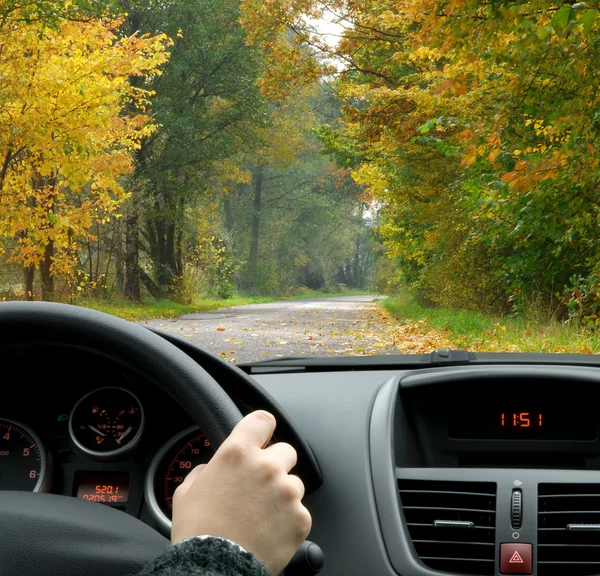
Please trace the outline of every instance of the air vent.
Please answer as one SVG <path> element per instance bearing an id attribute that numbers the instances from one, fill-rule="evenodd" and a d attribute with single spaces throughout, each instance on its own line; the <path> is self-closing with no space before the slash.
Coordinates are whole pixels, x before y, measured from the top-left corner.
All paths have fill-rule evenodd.
<path id="1" fill-rule="evenodd" d="M 467 482 L 400 480 L 399 487 L 403 510 L 408 529 L 417 553 L 423 563 L 432 568 L 453 573 L 486 576 L 495 574 L 495 532 L 496 484 L 484 482 Z"/>
<path id="2" fill-rule="evenodd" d="M 538 494 L 538 576 L 587 576 L 600 574 L 600 484 L 540 484 Z"/>

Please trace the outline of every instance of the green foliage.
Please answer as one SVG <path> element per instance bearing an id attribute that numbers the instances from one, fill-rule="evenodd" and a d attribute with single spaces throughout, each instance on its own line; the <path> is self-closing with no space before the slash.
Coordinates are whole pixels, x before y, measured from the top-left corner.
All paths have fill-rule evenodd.
<path id="1" fill-rule="evenodd" d="M 419 322 L 424 331 L 429 325 L 447 336 L 451 343 L 451 348 L 491 352 L 599 353 L 600 351 L 600 339 L 597 335 L 586 330 L 578 322 L 564 322 L 546 314 L 526 314 L 510 316 L 491 315 L 458 308 L 440 307 L 429 308 L 421 306 L 408 293 L 398 297 L 382 300 L 381 305 L 401 322 Z"/>
<path id="2" fill-rule="evenodd" d="M 157 29 L 165 31 L 174 41 L 170 62 L 162 77 L 155 79 L 149 87 L 155 91 L 151 106 L 159 129 L 153 136 L 144 140 L 138 154 L 136 181 L 139 185 L 136 189 L 143 218 L 142 248 L 149 256 L 153 265 L 154 279 L 159 289 L 169 292 L 180 287 L 185 273 L 183 263 L 177 253 L 185 252 L 184 239 L 190 211 L 202 203 L 211 192 L 211 182 L 229 175 L 229 159 L 253 149 L 257 144 L 253 129 L 268 123 L 267 106 L 256 85 L 261 63 L 258 51 L 247 45 L 244 32 L 239 23 L 239 2 L 235 0 L 169 0 L 165 2 L 146 0 L 131 5 L 126 28 L 144 32 Z"/>
<path id="3" fill-rule="evenodd" d="M 199 244 L 196 248 L 193 260 L 197 267 L 204 275 L 208 293 L 211 293 L 220 298 L 226 299 L 232 298 L 236 289 L 236 285 L 235 281 L 239 266 L 226 240 L 213 236 L 209 238 L 205 237 L 201 239 Z"/>
<path id="4" fill-rule="evenodd" d="M 433 0 L 424 6 L 422 0 L 368 0 L 348 3 L 335 0 L 272 1 L 270 11 L 253 10 L 254 3 L 246 0 L 246 13 L 252 17 L 253 37 L 269 52 L 269 33 L 285 27 L 295 32 L 297 43 L 309 42 L 329 58 L 343 61 L 334 83 L 342 102 L 342 116 L 318 132 L 340 166 L 351 168 L 353 176 L 379 205 L 379 232 L 387 254 L 423 302 L 499 311 L 523 311 L 533 299 L 565 313 L 581 306 L 586 310 L 574 313 L 584 319 L 600 314 L 600 302 L 595 302 L 596 264 L 600 255 L 600 192 L 600 112 L 597 95 L 600 91 L 600 13 L 596 3 L 550 3 L 545 0 L 489 3 L 483 0 Z M 332 48 L 310 28 L 305 17 L 326 8 L 348 26 L 340 42 Z M 584 302 L 561 298 L 573 288 L 587 294 Z M 298 61 L 274 50 L 282 70 Z"/>
<path id="5" fill-rule="evenodd" d="M 586 326 L 595 330 L 600 326 L 599 312 L 600 308 L 600 264 L 596 264 L 587 276 L 573 275 L 570 279 L 570 283 L 565 289 L 563 296 L 563 300 L 566 304 L 570 318 L 577 320 Z"/>

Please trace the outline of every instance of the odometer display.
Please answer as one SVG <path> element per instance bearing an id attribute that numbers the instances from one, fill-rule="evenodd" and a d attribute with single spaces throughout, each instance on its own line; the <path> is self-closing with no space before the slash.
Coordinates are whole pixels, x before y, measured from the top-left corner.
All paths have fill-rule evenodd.
<path id="1" fill-rule="evenodd" d="M 214 454 L 210 443 L 199 429 L 195 427 L 186 430 L 174 437 L 157 453 L 149 469 L 145 489 L 146 497 L 153 515 L 159 526 L 164 533 L 168 533 L 172 516 L 173 495 L 178 486 L 182 484 L 186 477 L 197 465 L 207 463 Z"/>
<path id="2" fill-rule="evenodd" d="M 90 501 L 103 503 L 122 504 L 126 503 L 128 499 L 130 476 L 129 472 L 111 472 L 98 471 L 94 472 L 82 472 L 78 473 L 75 484 L 75 493 L 76 497 Z"/>
<path id="3" fill-rule="evenodd" d="M 10 420 L 0 419 L 0 490 L 41 491 L 44 484 L 46 468 L 46 457 L 42 446 L 34 433 L 22 424 Z"/>

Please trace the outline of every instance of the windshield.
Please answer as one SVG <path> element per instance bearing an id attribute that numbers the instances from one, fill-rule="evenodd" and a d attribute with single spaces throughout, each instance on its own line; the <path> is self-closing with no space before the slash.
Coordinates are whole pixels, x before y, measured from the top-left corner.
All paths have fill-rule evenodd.
<path id="1" fill-rule="evenodd" d="M 421 353 L 444 347 L 477 351 L 597 353 L 600 305 L 599 158 L 600 11 L 592 4 L 522 0 L 515 2 L 468 0 L 87 0 L 23 2 L 0 0 L 0 297 L 4 300 L 51 300 L 94 308 L 185 337 L 235 363 L 276 357 Z"/>

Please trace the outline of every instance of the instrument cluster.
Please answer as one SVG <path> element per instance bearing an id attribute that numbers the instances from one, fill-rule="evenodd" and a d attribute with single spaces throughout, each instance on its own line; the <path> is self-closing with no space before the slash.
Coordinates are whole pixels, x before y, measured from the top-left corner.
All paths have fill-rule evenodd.
<path id="1" fill-rule="evenodd" d="M 138 517 L 167 535 L 170 531 L 173 492 L 197 464 L 208 462 L 212 454 L 210 443 L 182 409 L 152 383 L 140 381 L 117 366 L 98 366 L 84 382 L 76 374 L 90 363 L 87 359 L 67 370 L 63 381 L 53 381 L 33 394 L 24 389 L 18 390 L 13 401 L 3 403 L 0 414 L 0 490 L 13 490 L 55 493 L 83 499 L 119 509 Z"/>

